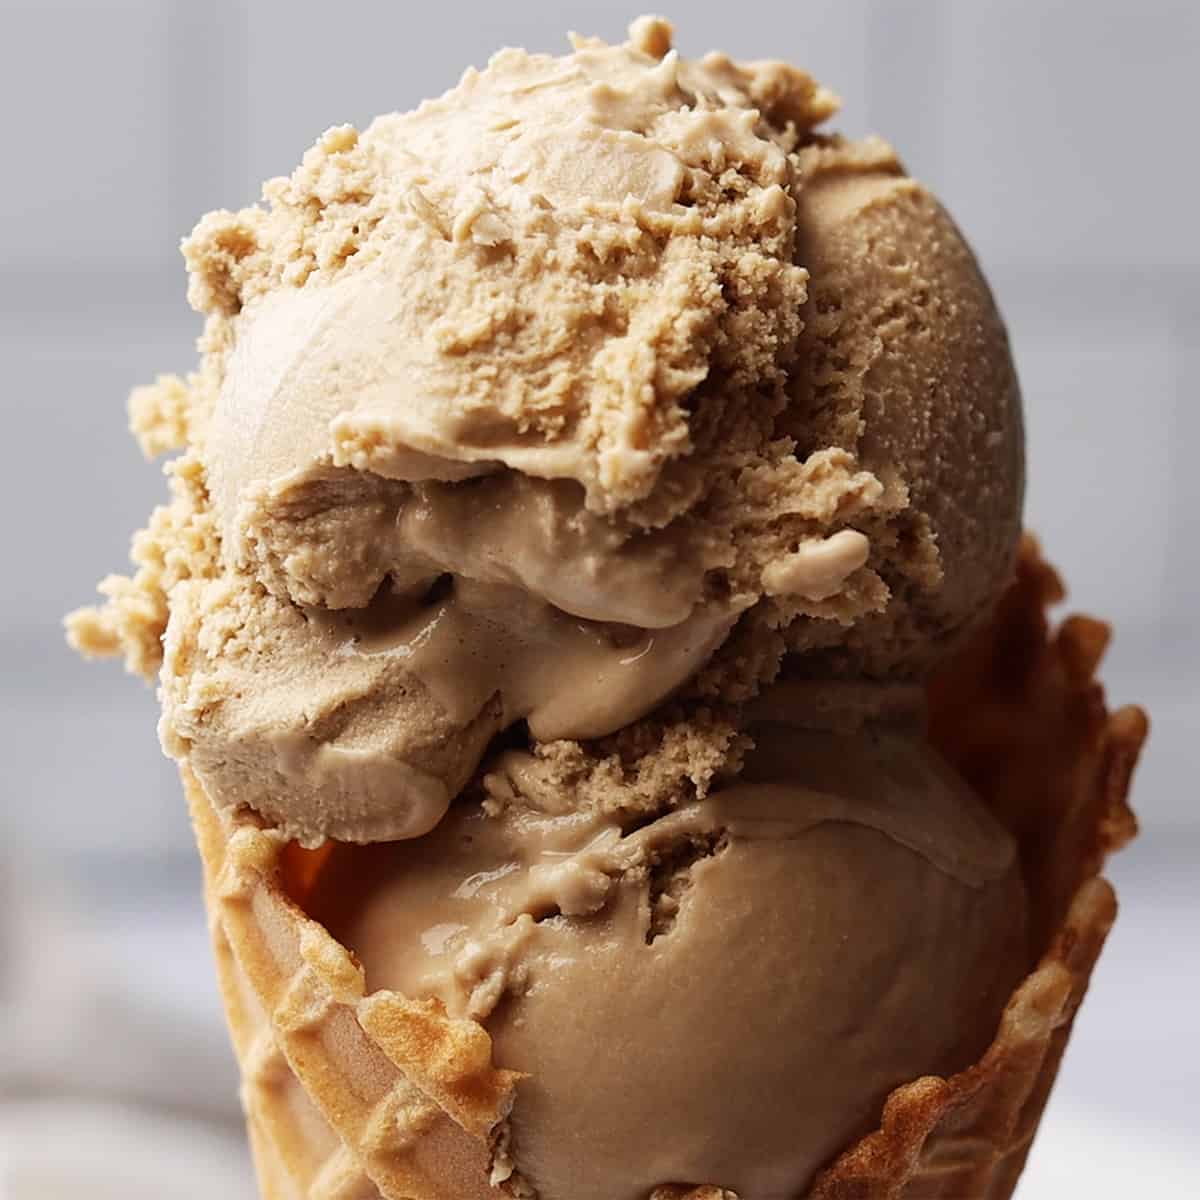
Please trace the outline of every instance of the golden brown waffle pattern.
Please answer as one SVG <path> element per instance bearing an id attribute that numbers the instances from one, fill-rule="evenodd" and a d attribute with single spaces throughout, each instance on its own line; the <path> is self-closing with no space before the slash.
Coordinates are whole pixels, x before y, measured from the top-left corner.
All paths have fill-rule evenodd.
<path id="1" fill-rule="evenodd" d="M 1055 1076 L 1073 1018 L 1117 908 L 1111 886 L 1097 876 L 1105 857 L 1136 832 L 1125 798 L 1131 772 L 1148 725 L 1136 707 L 1108 714 L 1094 673 L 1108 636 L 1103 624 L 1072 617 L 1051 636 L 1044 609 L 1063 594 L 1057 579 L 1027 539 L 1014 583 L 989 628 L 930 686 L 931 735 L 1018 837 L 1034 918 L 1037 964 L 1009 1001 L 994 1042 L 977 1064 L 950 1078 L 925 1077 L 897 1089 L 886 1102 L 879 1126 L 818 1175 L 807 1200 L 1003 1200 L 1014 1188 Z M 270 1200 L 460 1200 L 531 1195 L 510 1167 L 502 1136 L 520 1075 L 492 1066 L 490 1038 L 476 1022 L 449 1019 L 436 1001 L 414 1001 L 393 992 L 365 993 L 363 972 L 351 954 L 295 904 L 321 862 L 321 853 L 299 852 L 249 814 L 218 814 L 192 776 L 183 775 L 204 867 L 205 890 L 222 993 L 243 1082 L 243 1103 L 263 1195 Z M 649 1200 L 738 1200 L 718 1187 L 663 1186 Z"/>
<path id="2" fill-rule="evenodd" d="M 433 1002 L 412 1001 L 391 992 L 364 996 L 363 973 L 347 951 L 291 902 L 287 887 L 287 845 L 280 835 L 242 816 L 229 819 L 217 814 L 193 778 L 184 776 L 205 872 L 205 890 L 222 995 L 241 1072 L 243 1105 L 264 1193 L 273 1198 L 305 1197 L 311 1200 L 361 1200 L 375 1196 L 462 1200 L 503 1194 L 488 1186 L 492 1132 L 511 1107 L 517 1074 L 492 1068 L 490 1039 L 475 1022 L 447 1019 Z"/>

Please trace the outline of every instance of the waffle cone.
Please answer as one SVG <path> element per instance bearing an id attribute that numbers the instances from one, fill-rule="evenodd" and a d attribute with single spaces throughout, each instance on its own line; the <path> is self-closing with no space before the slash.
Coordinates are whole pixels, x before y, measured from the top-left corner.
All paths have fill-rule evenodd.
<path id="1" fill-rule="evenodd" d="M 1030 896 L 1037 961 L 1005 1007 L 995 1039 L 977 1064 L 950 1078 L 924 1077 L 897 1088 L 885 1102 L 879 1125 L 820 1173 L 807 1192 L 808 1200 L 1003 1200 L 1015 1187 L 1056 1073 L 1076 1011 L 1117 909 L 1112 888 L 1099 875 L 1106 856 L 1135 834 L 1135 821 L 1125 802 L 1130 775 L 1147 730 L 1146 716 L 1136 707 L 1108 713 L 1094 675 L 1109 634 L 1100 622 L 1072 616 L 1052 634 L 1044 610 L 1063 595 L 1058 580 L 1029 538 L 1022 547 L 1016 578 L 993 621 L 930 686 L 931 735 L 1017 837 Z M 368 994 L 356 959 L 299 907 L 324 857 L 299 849 L 246 813 L 218 812 L 186 769 L 183 774 L 204 867 L 205 891 L 222 994 L 242 1078 L 242 1098 L 262 1192 L 268 1200 L 464 1200 L 529 1194 L 510 1166 L 502 1136 L 519 1076 L 492 1065 L 490 1038 L 474 1021 L 450 1019 L 437 1001 L 416 1001 L 387 990 Z M 712 1188 L 662 1187 L 651 1200 L 737 1200 L 731 1193 Z"/>

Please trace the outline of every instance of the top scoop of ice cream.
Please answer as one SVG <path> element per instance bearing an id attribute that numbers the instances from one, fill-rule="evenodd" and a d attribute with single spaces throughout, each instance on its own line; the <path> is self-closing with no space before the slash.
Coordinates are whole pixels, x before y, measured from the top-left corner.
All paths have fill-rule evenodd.
<path id="1" fill-rule="evenodd" d="M 643 19 L 622 47 L 581 40 L 561 59 L 509 49 L 418 110 L 325 134 L 292 177 L 267 184 L 267 207 L 208 215 L 185 244 L 193 303 L 208 315 L 200 372 L 135 394 L 134 423 L 148 451 L 187 446 L 173 469 L 176 496 L 135 544 L 138 576 L 107 581 L 109 608 L 74 618 L 76 643 L 152 672 L 163 658 L 164 744 L 192 766 L 217 804 L 248 804 L 303 842 L 414 837 L 435 825 L 498 731 L 526 719 L 553 788 L 565 770 L 630 788 L 629 802 L 703 794 L 714 776 L 737 765 L 739 709 L 793 654 L 805 673 L 910 676 L 923 672 L 985 610 L 1009 569 L 1019 523 L 1022 436 L 1018 395 L 1003 328 L 969 250 L 949 218 L 881 143 L 848 144 L 813 133 L 836 103 L 804 73 L 778 63 L 736 64 L 717 54 L 689 64 L 670 50 L 666 23 Z"/>

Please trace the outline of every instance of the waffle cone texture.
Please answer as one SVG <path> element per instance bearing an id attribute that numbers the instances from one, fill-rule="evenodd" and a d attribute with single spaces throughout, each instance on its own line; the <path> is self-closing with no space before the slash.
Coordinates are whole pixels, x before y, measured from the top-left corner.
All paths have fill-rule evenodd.
<path id="1" fill-rule="evenodd" d="M 1004 1200 L 1016 1186 L 1092 970 L 1117 912 L 1113 889 L 1100 875 L 1105 859 L 1137 832 L 1126 799 L 1130 777 L 1147 730 L 1146 716 L 1134 706 L 1108 713 L 1095 672 L 1109 637 L 1106 625 L 1077 615 L 1052 631 L 1045 610 L 1064 595 L 1057 577 L 1026 538 L 1015 579 L 991 623 L 929 686 L 931 737 L 1017 838 L 1030 899 L 1036 962 L 1008 1001 L 993 1042 L 976 1064 L 950 1078 L 922 1077 L 894 1090 L 883 1107 L 878 1127 L 826 1166 L 800 1200 Z M 323 861 L 323 851 L 302 851 L 248 813 L 219 813 L 185 769 L 184 780 L 204 868 L 205 893 L 221 990 L 242 1079 L 242 1100 L 264 1200 L 457 1200 L 530 1196 L 507 1154 L 506 1123 L 520 1075 L 493 1065 L 490 1037 L 475 1021 L 449 1019 L 439 1002 L 365 990 L 364 974 L 352 954 L 302 911 L 302 902 Z M 715 1188 L 663 1186 L 649 1200 L 737 1200 L 733 1193 Z"/>

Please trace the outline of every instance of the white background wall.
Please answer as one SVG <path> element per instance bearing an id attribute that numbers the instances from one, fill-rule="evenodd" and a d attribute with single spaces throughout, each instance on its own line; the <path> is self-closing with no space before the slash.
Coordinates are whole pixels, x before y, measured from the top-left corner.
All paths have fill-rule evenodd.
<path id="1" fill-rule="evenodd" d="M 253 201 L 262 178 L 289 171 L 323 127 L 413 105 L 506 42 L 558 51 L 568 27 L 617 39 L 636 8 L 598 2 L 318 3 L 296 0 L 0 0 L 0 407 L 3 586 L 0 592 L 0 836 L 26 875 L 61 897 L 42 905 L 84 940 L 119 1009 L 133 973 L 130 946 L 169 947 L 169 967 L 151 973 L 164 1022 L 182 1012 L 172 1098 L 222 1108 L 231 1078 L 214 1018 L 188 829 L 172 772 L 156 751 L 153 695 L 112 668 L 79 665 L 60 643 L 59 614 L 90 597 L 94 580 L 126 562 L 127 536 L 162 494 L 162 480 L 124 433 L 123 401 L 130 386 L 193 365 L 198 321 L 186 306 L 178 242 L 205 209 Z M 1200 830 L 1193 745 L 1200 735 L 1200 639 L 1193 612 L 1200 587 L 1200 474 L 1192 464 L 1200 436 L 1200 237 L 1192 221 L 1200 179 L 1195 143 L 1200 106 L 1200 5 L 1191 0 L 742 0 L 734 5 L 695 1 L 674 5 L 681 51 L 792 58 L 845 97 L 841 129 L 888 135 L 914 172 L 939 191 L 977 248 L 1010 324 L 1027 402 L 1030 466 L 1028 521 L 1066 572 L 1075 606 L 1114 618 L 1119 633 L 1105 672 L 1113 700 L 1146 702 L 1156 723 L 1135 795 L 1147 835 L 1114 869 L 1126 883 L 1129 934 L 1117 933 L 1091 1003 L 1063 1087 L 1103 1107 L 1113 1121 L 1146 1090 L 1193 1103 L 1191 1129 L 1200 1121 L 1200 1073 L 1194 1051 L 1169 1054 L 1129 1012 L 1146 988 L 1168 997 L 1160 1027 L 1200 1005 L 1194 976 L 1164 982 L 1185 950 L 1168 921 L 1190 914 L 1193 959 Z M 154 1072 L 122 1082 L 126 1092 L 162 1093 Z M 1105 1087 L 1110 1062 L 1124 1083 Z"/>

